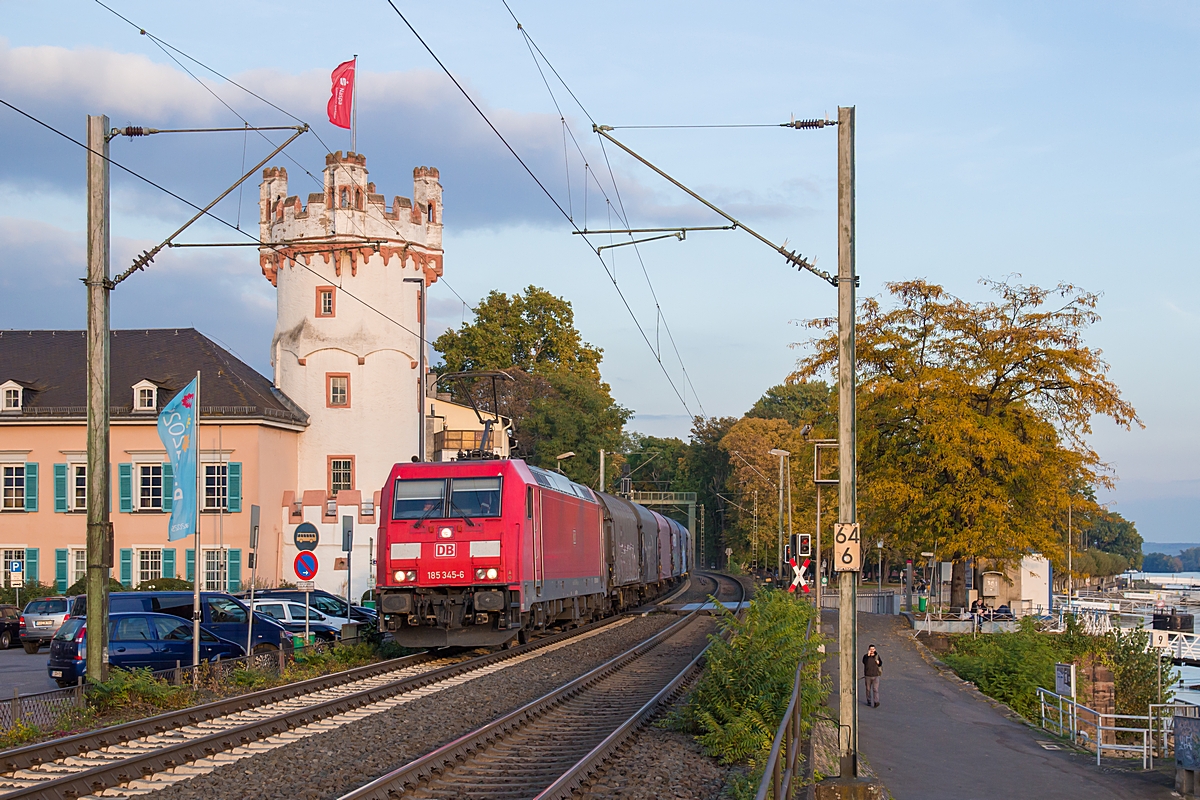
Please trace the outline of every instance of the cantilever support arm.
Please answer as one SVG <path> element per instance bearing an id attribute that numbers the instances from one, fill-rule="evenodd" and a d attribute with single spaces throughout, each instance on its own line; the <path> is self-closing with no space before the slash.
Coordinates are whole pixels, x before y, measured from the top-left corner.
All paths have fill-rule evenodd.
<path id="1" fill-rule="evenodd" d="M 309 126 L 305 124 L 297 129 L 295 133 L 248 171 L 205 207 L 199 211 L 183 225 L 159 244 L 138 256 L 130 267 L 115 278 L 107 288 L 112 289 L 129 277 L 136 271 L 143 270 L 162 249 L 171 245 L 173 240 L 189 227 L 206 214 L 217 204 L 247 179 L 258 172 L 262 167 L 301 135 L 309 130 Z"/>
<path id="2" fill-rule="evenodd" d="M 836 287 L 838 283 L 838 278 L 817 267 L 799 254 L 777 245 L 687 187 L 616 139 L 609 132 L 613 127 L 593 124 L 593 131 L 608 140 L 684 192 L 730 222 L 736 227 L 742 229 L 781 255 L 797 268 L 809 271 Z"/>

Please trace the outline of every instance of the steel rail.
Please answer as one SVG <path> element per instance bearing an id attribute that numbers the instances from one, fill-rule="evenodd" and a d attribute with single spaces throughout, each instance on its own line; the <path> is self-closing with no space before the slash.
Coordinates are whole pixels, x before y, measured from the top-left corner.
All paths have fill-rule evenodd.
<path id="1" fill-rule="evenodd" d="M 536 796 L 534 800 L 569 800 L 577 789 L 581 788 L 589 778 L 597 773 L 600 769 L 625 742 L 643 728 L 654 716 L 660 707 L 674 701 L 681 695 L 697 672 L 710 647 L 710 643 L 670 682 L 635 714 L 611 733 L 589 753 L 549 786 Z M 734 580 L 740 590 L 738 608 L 745 599 L 745 588 L 740 581 Z"/>
<path id="2" fill-rule="evenodd" d="M 339 800 L 388 800 L 456 765 L 510 733 L 519 729 L 620 671 L 695 621 L 706 608 L 701 607 L 619 655 L 541 697 L 446 744 L 425 755 L 342 796 Z M 559 786 L 581 780 L 596 769 L 630 735 L 640 728 L 662 701 L 675 693 L 698 664 L 708 646 L 659 692 L 550 786 Z M 741 594 L 738 604 L 745 597 L 745 588 L 737 581 Z"/>
<path id="3" fill-rule="evenodd" d="M 0 753 L 0 770 L 7 773 L 156 734 L 276 703 L 419 664 L 440 657 L 427 651 L 282 686 L 262 690 L 189 708 L 11 750 Z"/>
<path id="4" fill-rule="evenodd" d="M 498 652 L 353 693 L 265 719 L 239 725 L 105 765 L 0 793 L 3 800 L 22 798 L 60 798 L 66 800 L 91 794 L 222 752 L 403 693 L 525 654 L 609 625 L 625 615 L 618 615 L 573 630 Z"/>

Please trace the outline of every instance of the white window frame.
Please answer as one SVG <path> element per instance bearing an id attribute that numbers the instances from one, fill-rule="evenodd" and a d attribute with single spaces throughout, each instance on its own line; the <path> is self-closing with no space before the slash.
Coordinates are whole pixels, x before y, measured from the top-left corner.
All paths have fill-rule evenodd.
<path id="1" fill-rule="evenodd" d="M 68 583 L 69 587 L 87 576 L 87 551 L 85 546 L 81 548 L 73 548 L 69 550 L 69 576 L 71 579 Z"/>
<path id="2" fill-rule="evenodd" d="M 204 569 L 202 591 L 210 591 L 225 592 L 228 587 L 228 548 L 202 548 L 203 561 L 200 567 Z M 212 570 L 214 576 L 220 580 L 216 581 L 210 580 L 210 569 L 209 565 L 210 555 L 214 557 L 216 561 L 214 570 Z"/>
<path id="3" fill-rule="evenodd" d="M 87 492 L 87 464 L 80 462 L 69 462 L 68 467 L 68 483 L 67 502 L 69 511 L 86 512 Z M 78 481 L 82 478 L 83 497 L 81 501 L 77 496 Z"/>
<path id="4" fill-rule="evenodd" d="M 157 580 L 162 578 L 162 549 L 154 547 L 133 548 L 134 568 L 136 579 L 133 583 L 134 587 L 147 580 Z M 148 556 L 151 561 L 157 559 L 157 575 L 152 574 L 153 570 L 144 570 L 143 556 Z"/>
<path id="5" fill-rule="evenodd" d="M 132 387 L 132 408 L 135 413 L 153 413 L 157 411 L 158 397 L 158 387 L 147 379 L 139 382 Z M 148 391 L 150 394 L 150 405 L 143 405 L 141 396 L 143 391 Z"/>
<path id="6" fill-rule="evenodd" d="M 25 485 L 26 479 L 24 462 L 13 464 L 0 464 L 0 512 L 23 512 L 25 508 Z"/>
<path id="7" fill-rule="evenodd" d="M 8 546 L 3 548 L 2 552 L 3 558 L 3 582 L 4 588 L 11 588 L 10 583 L 10 561 L 20 561 L 22 565 L 22 577 L 25 575 L 24 568 L 26 564 L 26 550 L 25 546 L 17 547 Z"/>
<path id="8" fill-rule="evenodd" d="M 135 508 L 139 511 L 148 512 L 163 512 L 163 501 L 162 462 L 142 462 L 134 464 L 133 488 Z M 143 504 L 142 485 L 143 469 L 153 470 L 158 468 L 159 488 L 159 504 L 155 506 L 151 504 Z M 151 483 L 154 475 L 151 473 Z"/>
<path id="9" fill-rule="evenodd" d="M 14 412 L 21 411 L 23 403 L 23 396 L 22 387 L 13 381 L 9 381 L 0 386 L 2 390 L 2 400 L 3 404 L 0 408 L 3 411 Z"/>
<path id="10" fill-rule="evenodd" d="M 228 501 L 229 497 L 228 486 L 228 461 L 201 461 L 204 494 L 202 511 L 209 512 L 228 512 Z M 214 469 L 214 479 L 216 483 L 211 497 L 209 489 L 209 468 Z M 224 502 L 219 504 L 217 501 L 223 493 Z M 221 471 L 225 472 L 222 481 Z"/>

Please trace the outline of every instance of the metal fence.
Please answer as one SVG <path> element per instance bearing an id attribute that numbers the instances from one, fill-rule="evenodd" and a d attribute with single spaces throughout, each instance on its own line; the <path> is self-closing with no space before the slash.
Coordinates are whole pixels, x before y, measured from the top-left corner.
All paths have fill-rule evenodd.
<path id="1" fill-rule="evenodd" d="M 895 591 L 880 591 L 864 592 L 860 591 L 857 595 L 857 612 L 862 613 L 869 613 L 893 615 L 900 613 L 901 597 Z M 840 605 L 840 598 L 838 593 L 823 593 L 821 597 L 821 609 L 837 609 Z"/>
<path id="2" fill-rule="evenodd" d="M 1143 769 L 1149 768 L 1152 756 L 1153 734 L 1152 723 L 1153 715 L 1136 715 L 1102 713 L 1081 704 L 1072 698 L 1038 687 L 1041 727 L 1059 736 L 1095 749 L 1097 766 L 1101 765 L 1101 757 L 1105 751 L 1116 753 L 1127 752 L 1141 755 Z"/>
<path id="3" fill-rule="evenodd" d="M 43 728 L 53 727 L 61 718 L 64 713 L 72 709 L 81 708 L 85 705 L 83 686 L 81 682 L 74 687 L 22 695 L 15 689 L 12 698 L 0 702 L 0 730 L 9 730 L 19 724 L 31 725 Z"/>
<path id="4" fill-rule="evenodd" d="M 802 659 L 796 667 L 793 689 L 788 706 L 779 724 L 756 796 L 756 800 L 767 800 L 768 796 L 776 800 L 789 800 L 795 790 L 802 782 L 797 780 L 801 753 L 803 749 L 805 771 L 802 783 L 811 784 L 813 776 L 813 758 L 811 734 L 807 740 L 802 739 L 801 701 L 804 669 L 809 664 Z M 806 628 L 805 639 L 810 639 L 812 630 L 812 620 L 810 619 Z"/>
<path id="5" fill-rule="evenodd" d="M 229 680 L 237 669 L 250 669 L 280 676 L 289 665 L 328 651 L 335 646 L 358 644 L 359 639 L 346 639 L 338 643 L 314 643 L 309 645 L 213 662 L 202 662 L 199 666 L 183 665 L 151 673 L 175 686 L 193 685 L 216 690 L 229 688 Z M 9 730 L 19 723 L 45 729 L 54 727 L 68 710 L 85 708 L 86 702 L 85 683 L 81 679 L 76 686 L 24 695 L 15 690 L 12 698 L 0 700 L 0 731 Z"/>

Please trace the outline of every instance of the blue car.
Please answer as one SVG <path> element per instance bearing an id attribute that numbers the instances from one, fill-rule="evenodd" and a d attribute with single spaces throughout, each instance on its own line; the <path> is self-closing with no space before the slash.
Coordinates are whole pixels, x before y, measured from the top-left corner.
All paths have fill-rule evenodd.
<path id="1" fill-rule="evenodd" d="M 249 610 L 242 601 L 226 593 L 203 591 L 200 596 L 201 624 L 215 635 L 245 645 L 248 634 Z M 190 622 L 193 614 L 193 593 L 188 591 L 132 591 L 111 593 L 109 599 L 109 614 L 125 612 L 147 612 L 168 614 Z M 257 654 L 291 647 L 291 634 L 273 618 L 260 613 L 254 613 L 252 653 Z M 76 599 L 72 616 L 86 616 L 86 596 Z"/>
<path id="2" fill-rule="evenodd" d="M 127 669 L 148 668 L 155 671 L 175 668 L 177 664 L 191 665 L 193 653 L 192 638 L 192 623 L 172 615 L 155 613 L 116 613 L 109 616 L 109 662 L 111 666 Z M 86 672 L 86 618 L 71 618 L 62 625 L 51 641 L 47 668 L 50 677 L 62 687 L 74 685 Z M 240 645 L 217 636 L 201 626 L 200 656 L 203 661 L 213 662 L 222 659 L 240 657 L 245 653 Z"/>

